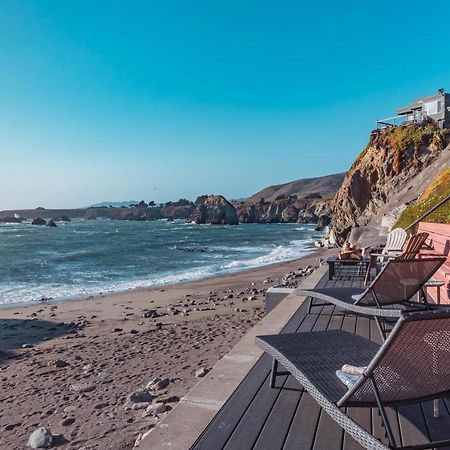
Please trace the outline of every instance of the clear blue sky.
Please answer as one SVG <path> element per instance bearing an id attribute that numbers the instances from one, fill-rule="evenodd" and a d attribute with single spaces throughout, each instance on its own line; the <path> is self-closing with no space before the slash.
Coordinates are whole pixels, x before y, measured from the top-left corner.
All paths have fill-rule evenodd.
<path id="1" fill-rule="evenodd" d="M 365 144 L 376 119 L 392 115 L 395 109 L 422 95 L 429 94 L 444 86 L 450 91 L 450 32 L 446 22 L 450 9 L 449 1 L 370 1 L 230 0 L 185 1 L 4 0 L 0 1 L 0 209 L 27 207 L 75 207 L 106 200 L 139 199 L 165 201 L 207 193 L 221 193 L 230 198 L 241 198 L 269 185 L 346 170 Z"/>

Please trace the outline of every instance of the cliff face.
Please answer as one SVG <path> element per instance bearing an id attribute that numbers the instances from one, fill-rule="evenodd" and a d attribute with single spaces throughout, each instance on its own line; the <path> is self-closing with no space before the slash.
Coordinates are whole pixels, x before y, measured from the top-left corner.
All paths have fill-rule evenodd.
<path id="1" fill-rule="evenodd" d="M 196 203 L 196 207 L 189 220 L 198 224 L 203 224 L 207 223 L 212 224 L 219 224 L 236 225 L 239 223 L 236 211 L 232 204 L 226 200 L 222 195 L 212 195 L 210 196 L 202 196 L 197 199 Z"/>
<path id="2" fill-rule="evenodd" d="M 448 163 L 450 135 L 448 130 L 440 130 L 432 123 L 424 122 L 420 124 L 413 124 L 374 131 L 367 146 L 352 165 L 335 197 L 332 225 L 339 243 L 343 242 L 352 227 L 372 224 L 376 226 L 393 224 L 406 205 L 417 198 L 429 182 L 438 175 L 439 168 Z"/>
<path id="3" fill-rule="evenodd" d="M 298 199 L 294 196 L 275 200 L 270 202 L 263 200 L 255 203 L 249 202 L 240 202 L 235 205 L 240 223 L 278 223 L 282 222 L 289 223 L 317 223 L 321 226 L 328 225 L 331 219 L 331 213 L 332 199 L 323 199 L 317 194 L 306 198 Z"/>

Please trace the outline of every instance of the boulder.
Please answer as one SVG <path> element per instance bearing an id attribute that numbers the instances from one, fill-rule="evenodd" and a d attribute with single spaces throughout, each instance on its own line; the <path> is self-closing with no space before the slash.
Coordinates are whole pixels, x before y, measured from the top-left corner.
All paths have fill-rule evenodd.
<path id="1" fill-rule="evenodd" d="M 56 223 L 52 220 L 49 220 L 46 224 L 47 227 L 57 227 Z"/>
<path id="2" fill-rule="evenodd" d="M 166 388 L 167 388 L 171 381 L 167 378 L 163 378 L 157 377 L 147 384 L 147 389 L 158 390 L 162 390 Z"/>
<path id="3" fill-rule="evenodd" d="M 133 404 L 138 403 L 148 403 L 152 402 L 153 398 L 153 397 L 147 389 L 139 389 L 130 394 L 127 398 L 127 403 Z"/>
<path id="4" fill-rule="evenodd" d="M 165 403 L 160 403 L 162 402 L 158 403 L 155 403 L 150 405 L 146 408 L 145 415 L 149 415 L 151 416 L 163 413 L 164 412 L 167 410 L 167 407 Z"/>
<path id="5" fill-rule="evenodd" d="M 39 217 L 37 217 L 32 220 L 32 225 L 46 225 L 46 221 L 43 219 Z"/>
<path id="6" fill-rule="evenodd" d="M 28 441 L 27 446 L 33 449 L 46 448 L 50 448 L 53 443 L 53 437 L 50 431 L 44 427 L 40 427 L 33 432 L 30 436 Z"/>

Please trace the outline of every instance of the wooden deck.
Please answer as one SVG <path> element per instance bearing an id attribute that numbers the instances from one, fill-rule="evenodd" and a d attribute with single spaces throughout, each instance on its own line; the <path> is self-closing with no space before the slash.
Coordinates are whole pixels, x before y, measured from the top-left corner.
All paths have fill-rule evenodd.
<path id="1" fill-rule="evenodd" d="M 357 450 L 362 448 L 327 415 L 292 376 L 277 377 L 277 385 L 284 388 L 269 388 L 269 376 L 271 369 L 271 358 L 265 354 L 257 362 L 233 394 L 217 414 L 190 450 L 248 450 L 252 449 L 263 450 L 304 450 L 308 449 L 321 450 Z M 408 445 L 428 442 L 431 438 L 436 440 L 450 437 L 450 400 L 440 400 L 440 418 L 433 418 L 433 402 L 387 409 L 397 444 Z M 312 313 L 307 315 L 306 302 L 297 311 L 281 332 L 285 333 L 341 329 L 380 342 L 381 337 L 374 321 L 368 318 L 345 313 L 331 305 L 313 308 Z M 348 408 L 347 412 L 358 423 L 386 444 L 388 443 L 377 410 L 373 408 Z M 361 287 L 361 280 L 346 276 L 330 281 L 326 274 L 317 287 Z"/>

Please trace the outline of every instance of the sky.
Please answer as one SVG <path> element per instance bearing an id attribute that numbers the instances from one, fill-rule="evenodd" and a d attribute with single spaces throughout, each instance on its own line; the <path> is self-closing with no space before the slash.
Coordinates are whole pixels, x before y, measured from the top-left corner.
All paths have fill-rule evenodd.
<path id="1" fill-rule="evenodd" d="M 222 194 L 231 199 L 244 198 L 269 185 L 346 171 L 365 145 L 377 119 L 390 116 L 417 97 L 430 94 L 442 87 L 450 89 L 450 35 L 444 19 L 450 14 L 450 1 L 396 3 L 389 0 L 370 1 L 234 0 L 133 0 L 0 0 L 0 209 L 47 207 L 80 207 L 103 201 L 140 200 L 162 202 L 206 194 Z"/>

